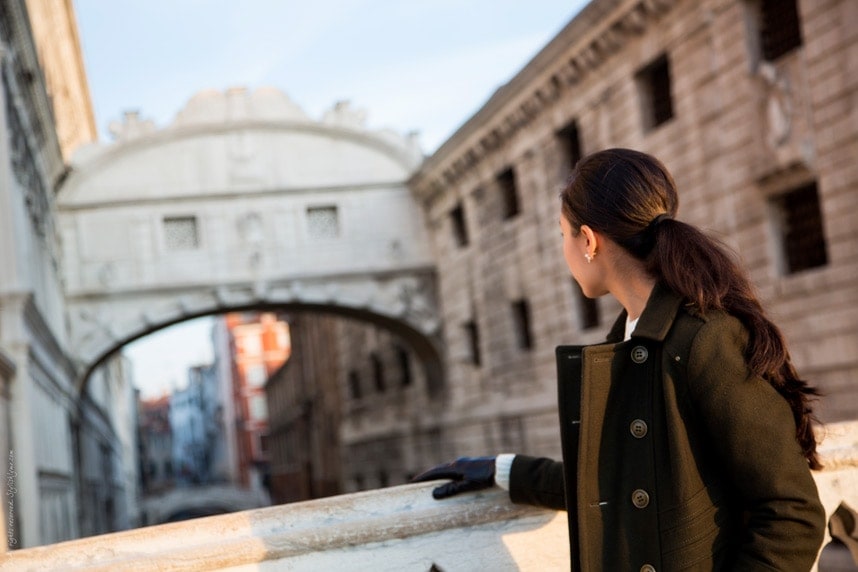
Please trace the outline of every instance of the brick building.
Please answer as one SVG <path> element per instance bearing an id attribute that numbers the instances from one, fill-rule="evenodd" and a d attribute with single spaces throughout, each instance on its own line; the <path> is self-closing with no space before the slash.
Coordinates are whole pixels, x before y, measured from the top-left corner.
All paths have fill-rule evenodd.
<path id="1" fill-rule="evenodd" d="M 269 409 L 269 444 L 272 500 L 276 503 L 291 502 L 405 483 L 426 465 L 437 461 L 442 448 L 437 423 L 443 405 L 437 388 L 429 387 L 417 357 L 405 341 L 382 327 L 365 322 L 331 315 L 302 314 L 288 316 L 293 351 L 288 362 L 268 380 L 266 387 Z"/>
<path id="2" fill-rule="evenodd" d="M 266 485 L 268 478 L 268 410 L 265 392 L 265 383 L 270 375 L 282 366 L 289 358 L 291 347 L 288 325 L 274 313 L 228 313 L 216 327 L 225 330 L 227 335 L 215 335 L 218 344 L 227 344 L 228 348 L 217 347 L 219 355 L 230 356 L 231 363 L 229 368 L 233 386 L 232 413 L 232 420 L 237 447 L 237 484 L 253 489 Z"/>
<path id="3" fill-rule="evenodd" d="M 447 353 L 448 403 L 441 421 L 444 441 L 456 455 L 508 451 L 558 455 L 559 447 L 555 402 L 554 347 L 559 344 L 600 342 L 620 308 L 611 299 L 585 300 L 569 275 L 561 254 L 558 193 L 571 167 L 580 155 L 609 147 L 632 147 L 655 154 L 672 170 L 680 191 L 680 218 L 704 228 L 738 251 L 771 314 L 787 336 L 798 370 L 825 392 L 818 411 L 823 421 L 853 420 L 858 412 L 858 230 L 858 171 L 854 158 L 858 153 L 858 32 L 858 3 L 775 0 L 594 0 L 423 164 L 410 183 L 425 210 L 435 250 Z"/>

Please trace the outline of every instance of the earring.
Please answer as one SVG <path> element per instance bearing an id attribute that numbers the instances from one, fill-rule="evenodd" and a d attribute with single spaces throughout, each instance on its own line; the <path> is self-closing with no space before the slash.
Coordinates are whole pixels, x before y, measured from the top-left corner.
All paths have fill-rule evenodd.
<path id="1" fill-rule="evenodd" d="M 593 256 L 589 253 L 585 253 L 585 255 L 584 255 L 587 261 L 587 263 L 591 263 L 593 258 Z"/>

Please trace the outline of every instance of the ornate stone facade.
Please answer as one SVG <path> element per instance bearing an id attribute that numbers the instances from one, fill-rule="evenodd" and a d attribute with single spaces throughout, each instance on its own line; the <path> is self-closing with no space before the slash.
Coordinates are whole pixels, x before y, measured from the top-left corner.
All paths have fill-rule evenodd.
<path id="1" fill-rule="evenodd" d="M 0 3 L 0 203 L 0 413 L 3 436 L 0 452 L 6 466 L 1 479 L 8 496 L 1 509 L 5 528 L 3 548 L 20 548 L 129 527 L 134 516 L 133 479 L 136 463 L 123 446 L 128 443 L 133 419 L 113 415 L 129 402 L 131 386 L 126 376 L 115 377 L 122 362 L 111 361 L 101 368 L 86 395 L 78 394 L 74 385 L 76 369 L 68 347 L 63 286 L 62 261 L 54 199 L 58 182 L 65 171 L 45 79 L 25 2 L 16 0 Z M 78 46 L 65 44 L 66 37 L 52 37 L 53 47 L 74 52 Z M 60 23 L 69 13 L 51 14 Z"/>

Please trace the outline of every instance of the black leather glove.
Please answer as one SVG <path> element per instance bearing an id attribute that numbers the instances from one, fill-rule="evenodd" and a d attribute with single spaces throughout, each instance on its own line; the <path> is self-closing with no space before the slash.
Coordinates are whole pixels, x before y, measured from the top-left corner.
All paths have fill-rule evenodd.
<path id="1" fill-rule="evenodd" d="M 452 481 L 434 489 L 432 494 L 435 499 L 441 499 L 456 495 L 463 492 L 474 491 L 488 488 L 494 485 L 495 467 L 495 457 L 461 457 L 452 462 L 433 467 L 413 478 L 411 482 L 422 482 L 441 479 L 452 479 Z"/>

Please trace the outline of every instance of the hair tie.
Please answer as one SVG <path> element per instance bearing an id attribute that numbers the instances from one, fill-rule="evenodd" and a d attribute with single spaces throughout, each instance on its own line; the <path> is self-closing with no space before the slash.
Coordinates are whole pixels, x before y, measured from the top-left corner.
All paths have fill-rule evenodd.
<path id="1" fill-rule="evenodd" d="M 646 231 L 648 232 L 654 230 L 654 228 L 664 220 L 672 218 L 670 214 L 665 212 L 658 215 L 650 221 L 647 227 Z"/>

